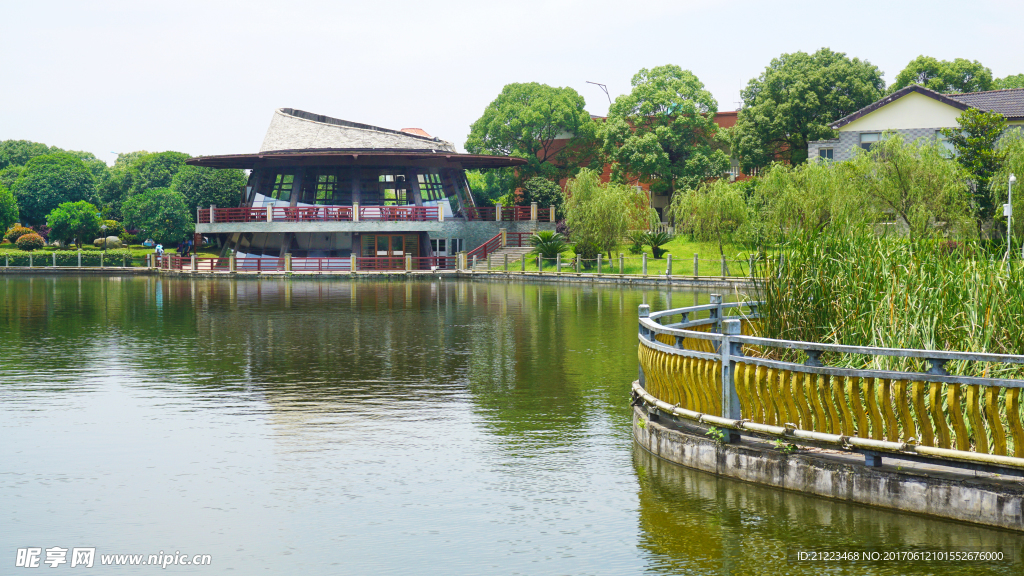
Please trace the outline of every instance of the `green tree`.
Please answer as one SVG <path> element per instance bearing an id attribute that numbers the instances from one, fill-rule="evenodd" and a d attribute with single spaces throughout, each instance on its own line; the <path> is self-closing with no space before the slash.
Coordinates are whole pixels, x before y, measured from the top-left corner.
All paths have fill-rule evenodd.
<path id="1" fill-rule="evenodd" d="M 47 226 L 51 229 L 49 234 L 51 239 L 55 239 L 67 243 L 72 241 L 80 248 L 84 241 L 89 241 L 99 236 L 102 222 L 98 209 L 92 204 L 86 201 L 62 203 L 47 215 Z"/>
<path id="2" fill-rule="evenodd" d="M 0 170 L 10 166 L 22 166 L 26 164 L 33 158 L 53 152 L 57 152 L 62 151 L 58 148 L 54 147 L 49 147 L 45 144 L 23 140 L 5 140 L 0 143 Z"/>
<path id="3" fill-rule="evenodd" d="M 1005 89 L 1024 88 L 1024 74 L 1019 74 L 1015 75 L 1011 75 L 994 81 L 993 84 L 992 89 Z"/>
<path id="4" fill-rule="evenodd" d="M 468 152 L 476 154 L 496 154 L 525 158 L 528 163 L 515 169 L 501 169 L 509 173 L 513 189 L 518 188 L 531 177 L 541 176 L 556 180 L 573 175 L 578 171 L 582 159 L 594 156 L 595 125 L 585 107 L 585 100 L 572 88 L 558 88 L 533 82 L 508 84 L 494 101 L 489 104 L 480 118 L 473 123 L 465 147 Z"/>
<path id="5" fill-rule="evenodd" d="M 219 169 L 185 165 L 178 170 L 171 182 L 170 188 L 185 197 L 190 213 L 195 213 L 197 207 L 203 207 L 207 208 L 211 205 L 234 208 L 240 204 L 242 193 L 247 181 L 244 171 L 233 169 Z"/>
<path id="6" fill-rule="evenodd" d="M 185 164 L 190 155 L 180 152 L 166 151 L 167 152 L 151 153 L 142 155 L 129 164 L 138 173 L 141 179 L 138 183 L 138 187 L 132 190 L 132 194 L 153 188 L 169 188 L 174 177 Z"/>
<path id="7" fill-rule="evenodd" d="M 844 54 L 823 48 L 812 54 L 797 52 L 783 55 L 773 60 L 760 76 L 751 80 L 742 92 L 743 106 L 738 115 L 737 124 L 728 131 L 727 139 L 731 146 L 733 156 L 739 158 L 743 170 L 748 173 L 778 160 L 795 165 L 806 161 L 808 141 L 835 138 L 835 131 L 828 127 L 831 123 L 868 105 L 881 97 L 885 86 L 881 71 L 874 65 L 856 58 L 850 59 Z"/>
<path id="8" fill-rule="evenodd" d="M 748 209 L 741 189 L 721 178 L 694 189 L 683 191 L 673 197 L 670 211 L 675 221 L 682 231 L 697 240 L 708 240 L 717 242 L 722 257 L 724 257 L 724 243 L 731 241 L 732 237 L 748 220 Z"/>
<path id="9" fill-rule="evenodd" d="M 122 205 L 128 198 L 151 188 L 169 188 L 174 177 L 189 157 L 187 154 L 176 152 L 166 152 L 154 153 L 143 151 L 120 154 L 104 180 L 98 183 L 97 196 L 103 207 L 105 216 L 116 219 L 122 217 Z"/>
<path id="10" fill-rule="evenodd" d="M 1003 161 L 1001 166 L 992 177 L 989 182 L 993 203 L 997 208 L 1008 202 L 1008 193 L 1009 177 L 1012 173 L 1017 179 L 1017 183 L 1013 185 L 1013 215 L 1012 220 L 1013 232 L 1012 236 L 1018 246 L 1024 239 L 1024 133 L 1018 130 L 1009 130 L 1000 140 L 998 145 L 1003 156 Z M 995 211 L 996 219 L 1005 226 L 1005 217 L 1000 209 Z M 1014 254 L 1020 253 L 1017 249 Z"/>
<path id="11" fill-rule="evenodd" d="M 978 62 L 959 58 L 952 61 L 938 60 L 932 57 L 920 55 L 909 63 L 897 76 L 889 91 L 894 92 L 912 84 L 917 84 L 940 93 L 958 93 L 984 91 L 993 89 L 992 71 Z"/>
<path id="12" fill-rule="evenodd" d="M 908 228 L 911 240 L 915 241 L 932 235 L 944 229 L 963 236 L 976 236 L 970 193 L 965 184 L 967 173 L 959 164 L 948 159 L 945 151 L 939 144 L 922 139 L 909 143 L 899 134 L 889 133 L 868 152 L 857 154 L 851 162 L 858 183 L 857 187 L 868 202 L 881 211 L 892 214 Z"/>
<path id="13" fill-rule="evenodd" d="M 10 165 L 0 171 L 0 186 L 5 187 L 9 189 L 12 188 L 14 183 L 23 171 L 23 166 Z"/>
<path id="14" fill-rule="evenodd" d="M 13 224 L 19 222 L 20 215 L 16 200 L 12 192 L 6 187 L 0 184 L 0 230 L 6 231 Z"/>
<path id="15" fill-rule="evenodd" d="M 993 176 L 1001 167 L 1005 154 L 996 144 L 1006 128 L 1006 119 L 999 113 L 982 111 L 974 108 L 968 108 L 958 118 L 958 129 L 943 129 L 942 133 L 952 145 L 956 153 L 956 161 L 970 173 L 972 178 L 973 197 L 977 222 L 980 230 L 984 222 L 994 217 L 995 207 L 990 182 Z"/>
<path id="16" fill-rule="evenodd" d="M 613 174 L 616 180 L 623 181 L 627 174 L 655 181 L 666 187 L 670 194 L 677 188 L 693 187 L 705 179 L 720 176 L 729 166 L 728 156 L 714 144 L 717 128 L 714 120 L 718 104 L 695 75 L 674 65 L 665 65 L 649 69 L 642 69 L 632 79 L 632 93 L 617 98 L 610 108 L 608 119 L 603 130 L 604 150 L 613 163 Z"/>
<path id="17" fill-rule="evenodd" d="M 537 203 L 539 208 L 546 208 L 550 206 L 555 206 L 556 210 L 556 219 L 564 219 L 564 210 L 563 203 L 564 195 L 559 185 L 545 178 L 535 177 L 525 181 L 520 198 L 519 204 L 523 206 L 528 206 L 535 202 Z"/>
<path id="18" fill-rule="evenodd" d="M 619 244 L 629 230 L 646 230 L 657 221 L 657 214 L 649 205 L 646 195 L 635 187 L 616 183 L 602 184 L 598 173 L 590 169 L 582 169 L 574 179 L 569 180 L 566 187 L 565 219 L 570 231 L 571 240 L 578 244 L 594 244 L 611 258 L 612 252 Z"/>
<path id="19" fill-rule="evenodd" d="M 142 233 L 158 242 L 170 244 L 185 240 L 194 230 L 194 223 L 185 199 L 182 195 L 168 188 L 154 188 L 128 198 L 122 206 L 125 227 L 131 229 L 140 229 Z"/>
<path id="20" fill-rule="evenodd" d="M 87 166 L 76 156 L 63 152 L 59 152 L 35 157 L 26 164 L 23 171 L 11 188 L 17 199 L 23 221 L 33 225 L 43 224 L 47 214 L 62 203 L 92 200 L 94 192 L 94 179 Z"/>
<path id="21" fill-rule="evenodd" d="M 515 174 L 510 170 L 492 170 L 482 171 L 478 170 L 466 171 L 467 178 L 474 200 L 478 206 L 493 206 L 503 197 L 513 197 L 514 187 L 513 181 Z"/>

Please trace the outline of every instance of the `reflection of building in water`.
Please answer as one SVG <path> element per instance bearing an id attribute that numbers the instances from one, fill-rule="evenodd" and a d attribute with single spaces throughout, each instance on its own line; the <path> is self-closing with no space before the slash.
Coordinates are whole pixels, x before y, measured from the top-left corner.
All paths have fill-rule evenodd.
<path id="1" fill-rule="evenodd" d="M 382 267 L 404 267 L 403 257 L 446 256 L 474 248 L 498 233 L 499 228 L 526 231 L 535 228 L 548 214 L 534 215 L 529 211 L 506 209 L 498 222 L 497 211 L 477 209 L 464 169 L 513 167 L 526 163 L 523 159 L 457 153 L 453 145 L 417 129 L 391 130 L 286 108 L 275 111 L 259 153 L 201 157 L 188 160 L 188 164 L 217 168 L 236 168 L 252 170 L 240 206 L 200 208 L 195 232 L 218 239 L 241 256 L 345 257 L 355 254 L 361 257 L 394 258 Z"/>
<path id="2" fill-rule="evenodd" d="M 789 562 L 788 552 L 802 550 L 862 550 L 894 551 L 903 547 L 927 550 L 982 549 L 1021 550 L 1023 540 L 1019 534 L 975 525 L 890 511 L 774 489 L 719 477 L 665 461 L 634 445 L 634 466 L 638 479 L 639 545 L 650 554 L 648 574 L 820 574 L 836 567 L 821 564 Z M 889 563 L 879 574 L 924 574 L 947 573 L 936 563 Z M 874 573 L 881 564 L 846 564 L 842 566 L 854 571 L 837 573 Z M 991 565 L 986 565 L 986 573 L 1016 575 L 1019 565 L 1007 563 L 990 573 Z"/>

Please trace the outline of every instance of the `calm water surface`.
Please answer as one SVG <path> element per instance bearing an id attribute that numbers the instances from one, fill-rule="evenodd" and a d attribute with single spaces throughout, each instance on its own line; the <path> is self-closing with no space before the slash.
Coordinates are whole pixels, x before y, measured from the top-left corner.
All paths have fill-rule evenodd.
<path id="1" fill-rule="evenodd" d="M 636 305 L 646 302 L 657 308 L 707 302 L 707 295 L 618 289 L 451 282 L 256 281 L 25 277 L 0 279 L 0 327 L 5 338 L 0 380 L 0 573 L 12 571 L 17 547 L 97 547 L 97 554 L 210 553 L 213 566 L 170 566 L 174 573 L 375 574 L 1018 574 L 1022 565 L 978 566 L 903 564 L 826 566 L 788 563 L 786 551 L 814 546 L 1001 546 L 1021 550 L 1024 539 L 1016 534 L 816 499 L 716 478 L 659 461 L 635 447 L 630 437 L 629 383 L 635 376 Z M 96 567 L 92 573 L 143 573 L 154 567 Z"/>

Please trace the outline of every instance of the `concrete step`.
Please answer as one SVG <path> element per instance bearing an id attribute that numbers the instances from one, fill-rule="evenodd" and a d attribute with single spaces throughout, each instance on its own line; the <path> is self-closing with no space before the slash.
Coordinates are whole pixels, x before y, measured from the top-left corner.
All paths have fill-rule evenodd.
<path id="1" fill-rule="evenodd" d="M 523 255 L 528 253 L 533 249 L 530 247 L 506 247 L 493 252 L 490 256 L 492 264 L 495 268 L 502 268 L 504 265 L 504 258 L 507 253 L 510 267 L 518 263 Z M 472 269 L 477 270 L 487 270 L 487 259 L 479 259 L 476 266 Z"/>

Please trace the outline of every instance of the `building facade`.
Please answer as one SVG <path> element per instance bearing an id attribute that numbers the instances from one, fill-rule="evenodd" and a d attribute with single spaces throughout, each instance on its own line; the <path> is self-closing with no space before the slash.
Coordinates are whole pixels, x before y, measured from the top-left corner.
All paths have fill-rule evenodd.
<path id="1" fill-rule="evenodd" d="M 555 227 L 546 208 L 477 208 L 465 173 L 466 169 L 512 167 L 524 164 L 524 159 L 458 153 L 451 143 L 432 137 L 418 128 L 391 130 L 286 108 L 275 111 L 259 153 L 190 158 L 187 164 L 215 168 L 249 169 L 250 173 L 240 206 L 199 208 L 195 232 L 220 242 L 225 252 L 231 250 L 241 258 L 294 256 L 300 258 L 381 258 L 385 267 L 403 267 L 401 259 L 409 255 L 415 258 L 452 255 L 475 248 L 505 229 L 514 233 Z"/>
<path id="2" fill-rule="evenodd" d="M 957 128 L 959 115 L 970 107 L 1004 114 L 1010 127 L 1024 125 L 1024 89 L 1017 89 L 955 94 L 941 94 L 917 85 L 910 85 L 848 116 L 834 122 L 829 126 L 838 131 L 838 137 L 834 139 L 813 141 L 808 144 L 809 159 L 839 161 L 850 160 L 858 149 L 870 149 L 873 143 L 879 141 L 885 132 L 897 132 L 909 141 L 925 138 L 941 142 L 946 141 L 940 130 L 944 128 Z"/>

